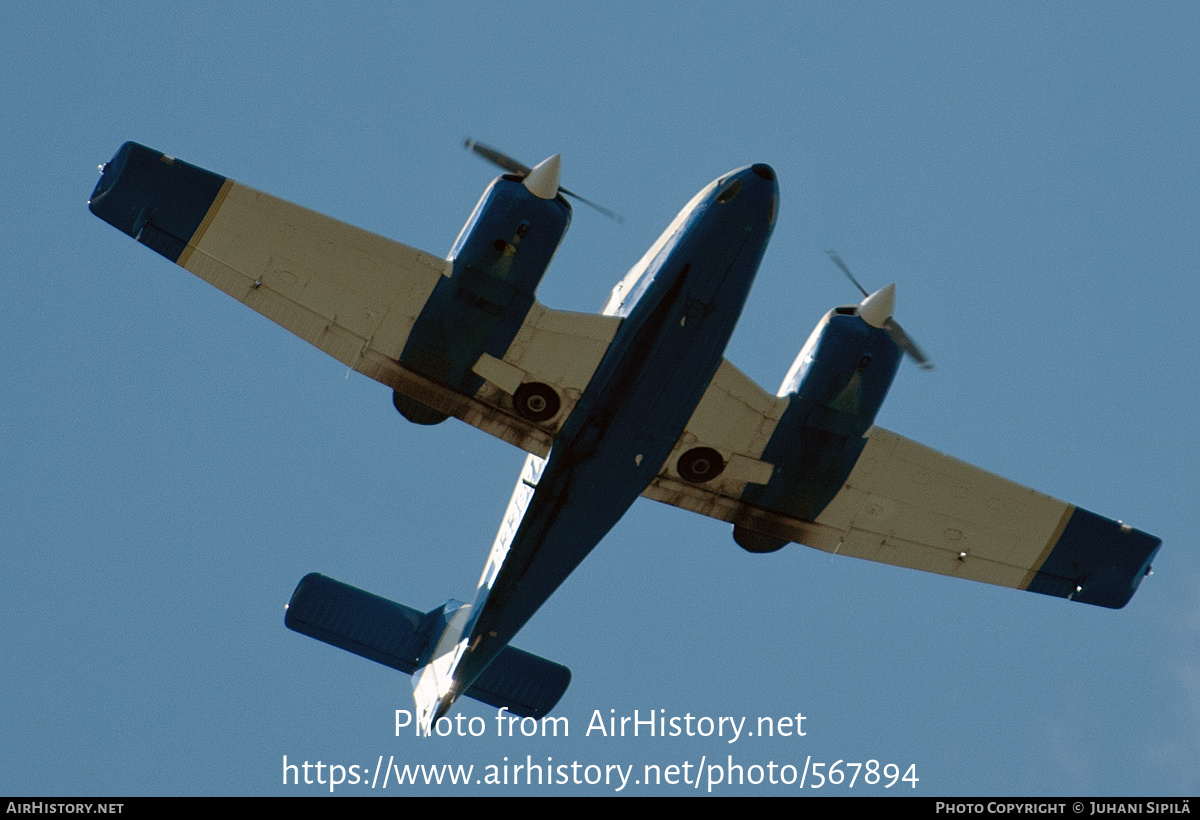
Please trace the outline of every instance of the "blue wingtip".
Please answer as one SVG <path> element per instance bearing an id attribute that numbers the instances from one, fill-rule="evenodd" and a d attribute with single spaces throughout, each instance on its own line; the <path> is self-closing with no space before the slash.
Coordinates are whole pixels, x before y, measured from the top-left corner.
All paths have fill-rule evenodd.
<path id="1" fill-rule="evenodd" d="M 1076 508 L 1056 544 L 1026 589 L 1032 591 L 1114 609 L 1122 608 L 1128 603 L 1149 571 L 1152 562 L 1161 546 L 1161 539 L 1080 508 Z"/>
<path id="2" fill-rule="evenodd" d="M 174 262 L 178 261 L 185 248 L 200 226 L 225 182 L 225 178 L 134 142 L 125 142 L 106 165 L 89 199 L 89 208 L 94 215 Z"/>

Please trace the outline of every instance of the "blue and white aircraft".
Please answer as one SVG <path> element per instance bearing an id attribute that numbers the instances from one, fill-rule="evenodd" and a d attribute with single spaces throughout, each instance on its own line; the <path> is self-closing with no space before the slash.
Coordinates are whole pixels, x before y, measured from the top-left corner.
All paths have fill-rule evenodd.
<path id="1" fill-rule="evenodd" d="M 1116 608 L 1126 604 L 1149 569 L 1160 539 L 990 474 L 872 424 L 905 352 L 928 364 L 894 319 L 892 285 L 824 315 L 775 394 L 760 388 L 723 356 L 776 222 L 779 193 L 774 169 L 760 163 L 725 174 L 699 191 L 617 286 L 601 315 L 553 310 L 536 301 L 536 289 L 569 225 L 572 212 L 561 187 L 558 155 L 530 169 L 483 146 L 476 150 L 511 171 L 489 185 L 445 259 L 312 212 L 135 143 L 126 143 L 106 165 L 88 204 L 95 215 L 356 370 L 392 388 L 395 409 L 416 424 L 437 424 L 452 415 L 529 453 L 470 604 L 452 600 L 427 614 L 316 574 L 303 578 L 289 603 L 285 623 L 296 630 L 412 675 L 419 726 L 426 734 L 463 694 L 523 716 L 541 717 L 555 705 L 571 680 L 567 668 L 510 646 L 519 630 L 641 495 L 732 523 L 734 541 L 751 552 L 772 552 L 793 541 L 816 549 Z"/>

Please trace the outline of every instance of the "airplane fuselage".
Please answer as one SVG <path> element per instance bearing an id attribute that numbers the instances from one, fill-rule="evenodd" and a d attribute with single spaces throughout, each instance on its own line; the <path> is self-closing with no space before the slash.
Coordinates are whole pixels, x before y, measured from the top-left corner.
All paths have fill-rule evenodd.
<path id="1" fill-rule="evenodd" d="M 723 176 L 695 198 L 623 284 L 624 300 L 615 295 L 607 311 L 624 319 L 599 368 L 556 441 L 490 588 L 481 587 L 464 653 L 454 673 L 454 691 L 444 699 L 439 715 L 474 681 L 533 614 L 618 521 L 661 469 L 715 372 L 748 295 L 774 225 L 778 195 L 775 177 L 769 166 L 758 165 Z"/>

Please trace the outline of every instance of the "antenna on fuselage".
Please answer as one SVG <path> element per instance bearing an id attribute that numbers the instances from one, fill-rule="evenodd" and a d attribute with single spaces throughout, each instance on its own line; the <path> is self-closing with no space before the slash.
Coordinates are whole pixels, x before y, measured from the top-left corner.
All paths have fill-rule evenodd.
<path id="1" fill-rule="evenodd" d="M 900 349 L 910 356 L 923 369 L 930 370 L 934 369 L 934 364 L 895 320 L 892 316 L 894 304 L 894 283 L 873 294 L 869 293 L 858 281 L 835 250 L 827 249 L 826 253 L 865 297 L 858 307 L 858 315 L 869 324 L 884 330 Z"/>
<path id="2" fill-rule="evenodd" d="M 469 138 L 463 141 L 464 148 L 505 171 L 523 178 L 528 176 L 533 169 L 492 147 Z M 569 196 L 590 207 L 620 224 L 624 222 L 623 217 L 617 213 L 568 190 L 560 185 L 558 190 L 564 195 Z"/>

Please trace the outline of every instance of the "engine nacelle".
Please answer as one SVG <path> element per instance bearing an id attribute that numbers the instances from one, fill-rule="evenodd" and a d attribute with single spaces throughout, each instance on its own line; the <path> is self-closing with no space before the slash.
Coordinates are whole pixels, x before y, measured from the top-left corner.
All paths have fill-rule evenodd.
<path id="1" fill-rule="evenodd" d="M 506 175 L 495 180 L 484 193 L 448 255 L 454 266 L 452 275 L 439 281 L 414 325 L 400 358 L 402 365 L 471 396 L 482 386 L 484 379 L 471 370 L 483 354 L 503 358 L 533 304 L 535 291 L 570 224 L 571 207 L 561 195 L 546 200 L 532 193 L 518 177 Z M 413 422 L 429 424 L 444 420 L 445 415 L 400 394 L 395 397 L 396 408 Z"/>
<path id="2" fill-rule="evenodd" d="M 791 399 L 761 457 L 777 467 L 768 485 L 748 484 L 742 495 L 742 501 L 773 508 L 805 520 L 814 520 L 844 485 L 865 444 L 864 433 L 870 428 L 892 382 L 903 354 L 885 330 L 871 326 L 858 316 L 854 307 L 831 310 L 820 322 L 801 351 L 777 394 Z M 739 544 L 754 552 L 769 552 L 787 542 L 737 527 L 734 535 Z"/>
<path id="3" fill-rule="evenodd" d="M 797 357 L 779 389 L 777 396 L 792 396 L 824 409 L 825 418 L 812 420 L 818 427 L 832 426 L 847 433 L 861 435 L 870 427 L 890 387 L 902 357 L 902 352 L 886 331 L 872 326 L 856 315 L 854 307 L 841 307 L 827 313 L 815 329 Z"/>

